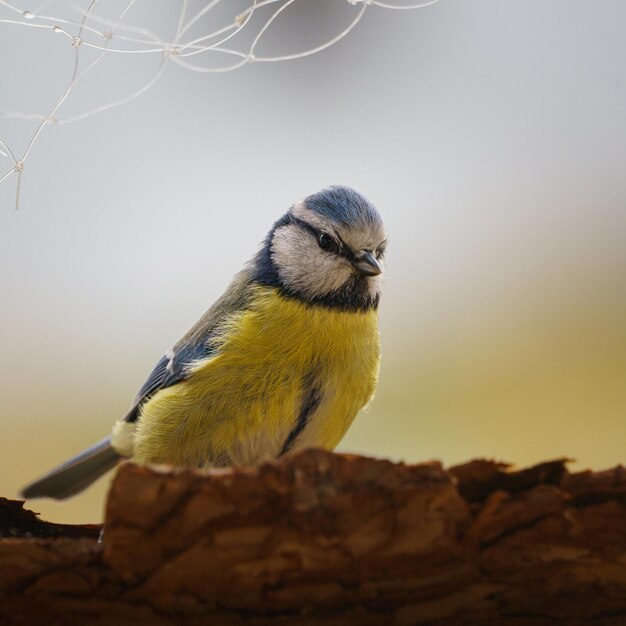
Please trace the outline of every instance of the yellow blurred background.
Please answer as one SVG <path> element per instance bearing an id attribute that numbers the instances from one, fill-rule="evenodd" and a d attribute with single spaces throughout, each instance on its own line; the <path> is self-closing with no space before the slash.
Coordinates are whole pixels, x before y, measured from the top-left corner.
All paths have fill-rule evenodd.
<path id="1" fill-rule="evenodd" d="M 445 0 L 421 11 L 391 12 L 373 7 L 349 38 L 314 57 L 290 62 L 253 66 L 225 75 L 197 75 L 172 67 L 143 98 L 77 124 L 48 129 L 23 176 L 21 210 L 13 211 L 14 186 L 0 184 L 0 407 L 2 418 L 0 495 L 14 497 L 21 485 L 107 434 L 160 356 L 223 290 L 232 274 L 251 256 L 272 222 L 299 198 L 333 182 L 353 185 L 371 198 L 387 222 L 390 242 L 381 317 L 383 357 L 379 388 L 372 406 L 358 417 L 339 449 L 412 462 L 439 458 L 447 465 L 482 456 L 522 465 L 562 456 L 576 459 L 576 467 L 607 467 L 625 461 L 626 427 L 626 41 L 622 35 L 626 5 L 618 0 L 596 4 L 578 0 L 510 2 L 483 0 L 466 3 Z M 53 521 L 99 522 L 109 478 L 64 504 L 37 500 L 28 505 Z M 0 75 L 13 81 L 2 95 L 14 109 L 27 110 L 62 83 L 32 84 L 32 75 L 0 55 Z M 277 30 L 276 41 L 288 46 L 308 24 L 329 32 L 342 16 L 331 1 L 296 10 Z M 63 74 L 67 67 L 64 47 L 47 51 L 50 41 L 32 36 L 19 59 Z M 82 98 L 102 97 L 105 80 L 133 81 L 145 68 L 111 62 L 103 75 L 68 107 L 86 106 Z M 148 16 L 166 28 L 175 12 L 158 15 Z M 0 47 L 23 45 L 15 34 L 0 41 Z M 27 132 L 1 123 L 0 134 Z"/>

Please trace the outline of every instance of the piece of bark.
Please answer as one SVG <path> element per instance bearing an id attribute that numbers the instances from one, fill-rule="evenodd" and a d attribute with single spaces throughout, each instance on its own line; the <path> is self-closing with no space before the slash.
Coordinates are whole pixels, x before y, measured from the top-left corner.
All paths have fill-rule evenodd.
<path id="1" fill-rule="evenodd" d="M 437 463 L 415 465 L 309 450 L 252 468 L 236 468 L 206 472 L 126 464 L 119 469 L 108 498 L 103 544 L 87 539 L 6 539 L 0 542 L 0 623 L 12 626 L 47 624 L 191 625 L 210 624 L 270 626 L 422 624 L 444 626 L 475 624 L 516 626 L 571 625 L 626 625 L 626 473 L 622 467 L 604 472 L 568 473 L 563 459 L 516 472 L 499 463 L 478 460 L 446 471 Z"/>
<path id="2" fill-rule="evenodd" d="M 103 525 L 97 524 L 85 524 L 81 525 L 59 524 L 41 520 L 36 513 L 24 508 L 24 502 L 0 497 L 0 539 L 22 537 L 36 537 L 40 538 L 63 537 L 86 537 L 97 538 Z"/>

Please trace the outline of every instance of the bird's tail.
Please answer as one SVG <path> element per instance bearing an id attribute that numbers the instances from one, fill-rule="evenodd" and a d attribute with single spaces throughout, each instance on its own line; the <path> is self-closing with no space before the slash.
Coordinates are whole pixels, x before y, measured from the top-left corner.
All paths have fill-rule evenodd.
<path id="1" fill-rule="evenodd" d="M 123 458 L 112 446 L 110 438 L 107 437 L 49 472 L 45 475 L 22 489 L 21 496 L 26 499 L 30 498 L 47 497 L 57 499 L 65 499 L 81 491 L 114 466 Z"/>

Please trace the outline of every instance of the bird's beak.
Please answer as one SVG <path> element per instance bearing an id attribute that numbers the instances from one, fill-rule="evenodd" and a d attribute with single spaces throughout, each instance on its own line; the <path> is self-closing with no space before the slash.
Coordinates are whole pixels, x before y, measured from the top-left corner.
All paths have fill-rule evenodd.
<path id="1" fill-rule="evenodd" d="M 383 268 L 379 262 L 370 251 L 361 251 L 355 258 L 353 265 L 359 273 L 365 276 L 376 276 L 382 274 Z"/>

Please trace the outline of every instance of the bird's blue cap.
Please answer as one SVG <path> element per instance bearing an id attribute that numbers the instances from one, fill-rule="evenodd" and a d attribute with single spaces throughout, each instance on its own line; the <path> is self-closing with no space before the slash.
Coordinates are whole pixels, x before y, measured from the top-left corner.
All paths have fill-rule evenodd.
<path id="1" fill-rule="evenodd" d="M 382 220 L 376 208 L 370 201 L 357 191 L 347 186 L 331 186 L 307 197 L 303 203 L 306 207 L 324 217 L 331 220 L 337 224 L 351 228 L 363 224 L 382 225 Z"/>

